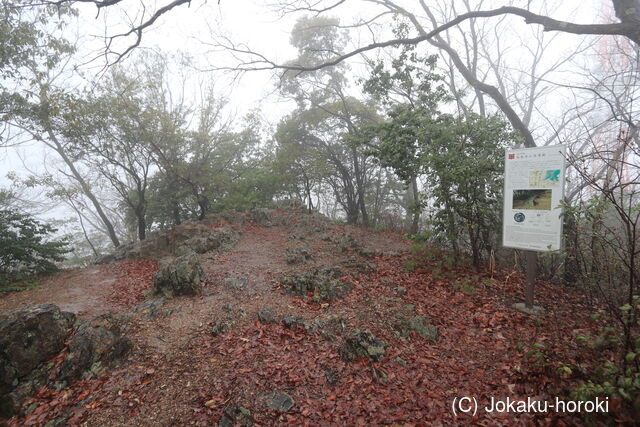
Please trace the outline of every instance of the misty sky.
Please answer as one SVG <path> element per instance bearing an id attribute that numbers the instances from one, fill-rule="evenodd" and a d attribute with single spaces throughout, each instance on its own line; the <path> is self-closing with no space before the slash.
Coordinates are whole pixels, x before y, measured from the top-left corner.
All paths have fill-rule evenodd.
<path id="1" fill-rule="evenodd" d="M 203 71 L 213 67 L 232 66 L 237 63 L 233 57 L 210 44 L 217 37 L 227 37 L 237 43 L 244 43 L 254 50 L 279 63 L 295 57 L 296 52 L 289 44 L 289 33 L 300 14 L 281 16 L 260 1 L 205 1 L 193 0 L 190 6 L 182 5 L 159 19 L 145 34 L 140 49 L 152 49 L 172 54 L 184 52 L 193 58 L 187 69 L 193 92 L 199 81 L 214 78 L 217 92 L 230 99 L 230 113 L 239 117 L 251 110 L 259 109 L 263 117 L 273 126 L 292 107 L 292 103 L 279 98 L 277 92 L 277 79 L 272 71 L 252 72 L 241 74 L 218 72 L 214 74 Z M 114 34 L 127 29 L 129 21 L 139 19 L 139 0 L 128 0 L 126 9 L 106 8 L 96 17 L 96 7 L 92 5 L 79 5 L 80 15 L 76 22 L 71 22 L 67 30 L 69 39 L 77 41 L 79 53 L 73 59 L 86 80 L 72 78 L 68 80 L 79 85 L 100 77 L 104 69 L 103 45 L 105 33 Z M 41 172 L 45 165 L 55 165 L 54 155 L 47 154 L 40 145 L 27 143 L 20 147 L 3 149 L 0 153 L 0 175 L 4 177 L 8 171 L 16 171 L 22 176 L 28 175 L 30 170 Z M 518 27 L 500 41 L 513 47 L 508 51 L 507 66 L 518 72 L 518 59 L 527 55 L 527 36 L 535 30 L 535 26 L 527 26 L 517 17 Z M 600 7 L 600 0 L 581 1 L 578 8 L 571 2 L 558 2 L 562 5 L 552 16 L 577 22 L 596 22 L 600 19 L 595 16 Z M 378 13 L 370 2 L 349 1 L 334 12 L 345 25 Z M 373 36 L 382 38 L 389 35 L 389 26 L 375 28 L 371 34 L 366 30 L 353 30 L 350 34 L 350 47 L 370 43 Z M 561 35 L 549 48 L 545 61 L 552 61 L 564 51 L 573 47 L 581 36 Z M 361 73 L 363 59 L 355 57 L 351 68 L 355 74 Z M 546 107 L 547 111 L 563 109 L 563 100 L 556 99 Z M 130 44 L 130 39 L 114 47 L 121 50 Z M 558 76 L 571 82 L 571 75 L 566 73 Z M 165 1 L 157 0 L 156 5 L 164 5 Z M 49 215 L 59 215 L 54 209 Z M 436 52 L 434 48 L 429 47 L 431 54 Z M 380 53 L 370 52 L 369 57 Z M 522 6 L 517 0 L 513 5 Z M 548 2 L 533 2 L 544 5 Z"/>

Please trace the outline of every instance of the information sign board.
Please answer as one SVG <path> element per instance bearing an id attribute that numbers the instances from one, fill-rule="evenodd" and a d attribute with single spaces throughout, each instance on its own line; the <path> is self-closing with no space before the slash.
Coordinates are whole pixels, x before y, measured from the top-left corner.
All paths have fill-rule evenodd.
<path id="1" fill-rule="evenodd" d="M 565 145 L 555 145 L 556 146 L 514 149 L 506 150 L 505 157 L 503 225 L 503 245 L 507 247 L 537 251 L 560 250 L 562 237 L 562 209 L 560 203 L 563 197 L 565 180 Z"/>

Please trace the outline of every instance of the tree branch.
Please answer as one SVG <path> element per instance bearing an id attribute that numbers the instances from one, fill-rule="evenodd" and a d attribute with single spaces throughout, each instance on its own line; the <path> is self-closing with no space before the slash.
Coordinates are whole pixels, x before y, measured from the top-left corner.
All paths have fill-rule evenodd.
<path id="1" fill-rule="evenodd" d="M 392 46 L 407 45 L 414 45 L 431 39 L 443 32 L 467 20 L 477 18 L 486 18 L 510 14 L 525 18 L 525 23 L 542 25 L 545 31 L 556 31 L 575 34 L 610 35 L 620 35 L 628 38 L 640 46 L 640 26 L 633 21 L 634 15 L 629 15 L 629 20 L 625 22 L 606 24 L 576 24 L 557 20 L 516 7 L 505 6 L 497 9 L 482 11 L 473 11 L 465 13 L 446 23 L 437 27 L 431 31 L 412 38 L 398 38 L 385 41 L 372 43 L 349 52 L 322 63 L 308 66 L 300 64 L 275 64 L 261 55 L 246 49 L 230 49 L 235 52 L 254 56 L 258 59 L 244 64 L 249 67 L 238 67 L 244 71 L 278 69 L 306 72 L 316 71 L 323 68 L 334 66 L 352 57 L 368 51 Z M 261 62 L 264 66 L 254 66 Z M 636 13 L 640 16 L 640 7 Z"/>

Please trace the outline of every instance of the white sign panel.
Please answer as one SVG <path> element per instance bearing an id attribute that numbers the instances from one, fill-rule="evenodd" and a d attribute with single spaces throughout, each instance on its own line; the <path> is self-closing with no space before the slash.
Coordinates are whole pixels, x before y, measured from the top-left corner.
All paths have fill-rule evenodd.
<path id="1" fill-rule="evenodd" d="M 562 223 L 560 202 L 563 198 L 565 178 L 565 146 L 558 145 L 554 146 L 506 150 L 505 157 L 503 228 L 503 246 L 538 251 L 558 250 L 561 246 L 562 230 Z"/>

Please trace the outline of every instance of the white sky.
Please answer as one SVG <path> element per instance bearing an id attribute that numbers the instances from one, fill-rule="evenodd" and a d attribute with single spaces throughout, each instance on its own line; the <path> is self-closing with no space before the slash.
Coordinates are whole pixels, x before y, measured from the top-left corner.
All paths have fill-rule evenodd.
<path id="1" fill-rule="evenodd" d="M 220 6 L 216 1 L 193 1 L 190 7 L 185 5 L 177 7 L 162 17 L 151 27 L 144 34 L 141 46 L 170 53 L 184 52 L 194 57 L 193 78 L 210 78 L 197 70 L 206 70 L 211 65 L 219 65 L 218 60 L 226 56 L 223 53 L 210 54 L 212 47 L 204 44 L 213 41 L 212 32 L 224 34 L 235 41 L 246 43 L 256 50 L 265 53 L 278 60 L 284 60 L 295 55 L 295 51 L 289 44 L 289 32 L 295 22 L 292 18 L 275 21 L 273 15 L 258 1 L 248 1 L 222 1 Z M 274 85 L 270 72 L 256 72 L 243 75 L 241 80 L 232 81 L 231 76 L 218 73 L 214 76 L 217 90 L 224 96 L 230 97 L 234 105 L 242 113 L 254 107 L 273 91 Z M 121 10 L 112 7 L 102 11 L 99 19 L 94 19 L 96 7 L 84 4 L 81 10 L 83 32 L 88 35 L 87 40 L 90 50 L 100 53 L 104 43 L 103 33 L 106 26 L 111 34 L 126 30 L 129 15 Z M 101 58 L 86 66 L 87 70 L 99 71 L 104 62 Z M 163 0 L 157 4 L 166 4 Z M 226 57 L 226 61 L 230 64 L 230 59 Z"/>

